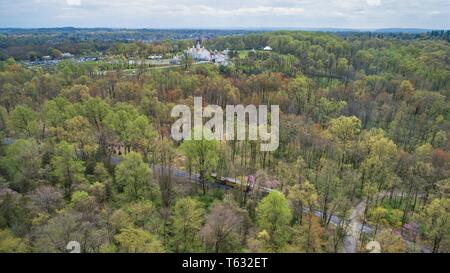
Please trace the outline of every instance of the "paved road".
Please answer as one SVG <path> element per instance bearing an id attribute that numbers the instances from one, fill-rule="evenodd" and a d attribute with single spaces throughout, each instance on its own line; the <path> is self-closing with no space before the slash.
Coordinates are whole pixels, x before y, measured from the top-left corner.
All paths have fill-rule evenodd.
<path id="1" fill-rule="evenodd" d="M 191 174 L 190 176 L 189 172 L 183 170 L 177 169 L 172 167 L 170 170 L 171 172 L 171 176 L 177 178 L 184 180 L 191 183 L 199 184 L 201 183 L 200 176 L 197 174 Z M 212 183 L 207 183 L 208 188 L 209 187 L 216 188 L 227 190 L 231 188 L 232 187 L 216 182 Z M 157 172 L 160 173 L 161 171 L 162 166 L 160 165 L 155 165 L 154 164 L 153 169 L 155 173 Z M 169 168 L 166 168 L 166 173 L 168 169 Z"/>
<path id="2" fill-rule="evenodd" d="M 364 201 L 360 201 L 353 209 L 350 218 L 350 222 L 348 226 L 347 235 L 344 236 L 343 241 L 344 245 L 343 250 L 344 253 L 357 253 L 357 247 L 361 230 L 362 227 L 362 233 L 371 233 L 373 229 L 369 225 L 365 224 L 363 228 L 362 224 L 361 219 L 364 213 L 365 207 L 366 206 Z M 340 224 L 342 220 L 336 215 L 331 215 L 330 223 L 336 226 Z M 323 216 L 323 212 L 319 210 L 313 210 L 313 214 L 320 218 Z M 309 211 L 306 207 L 305 212 Z"/>
<path id="3" fill-rule="evenodd" d="M 357 253 L 357 247 L 362 226 L 360 219 L 364 212 L 366 205 L 364 201 L 360 201 L 354 208 L 350 217 L 350 221 L 348 234 L 344 238 L 344 253 Z M 184 179 L 191 182 L 198 184 L 200 183 L 199 175 L 193 174 L 190 177 L 188 172 L 174 168 L 171 169 L 172 176 Z M 331 215 L 330 222 L 334 225 L 339 225 L 342 221 L 339 217 L 335 215 Z M 218 183 L 213 183 L 209 185 L 215 188 L 221 188 L 226 190 L 231 188 L 231 187 Z M 363 228 L 362 233 L 368 233 L 372 232 L 372 228 L 366 224 Z M 313 212 L 317 217 L 321 218 L 324 212 L 314 209 Z M 155 171 L 161 171 L 161 166 L 157 165 L 153 167 Z M 306 213 L 308 210 L 306 207 L 305 209 Z"/>
<path id="4" fill-rule="evenodd" d="M 350 217 L 350 221 L 348 234 L 344 238 L 344 246 L 343 253 L 356 253 L 361 229 L 362 225 L 360 219 L 364 212 L 366 205 L 365 201 L 360 201 L 354 208 Z M 370 232 L 371 228 L 365 225 L 363 231 L 364 232 Z"/>
<path id="5" fill-rule="evenodd" d="M 143 71 L 157 70 L 175 68 L 184 66 L 181 64 L 171 64 L 169 65 L 162 66 L 146 67 Z M 138 69 L 139 68 L 132 68 L 130 69 L 122 69 L 121 71 L 130 75 L 134 75 Z M 209 61 L 200 61 L 198 62 L 192 63 L 192 66 L 204 64 L 213 63 Z M 113 70 L 104 70 L 97 73 L 100 75 L 104 75 L 108 72 L 115 71 Z"/>
<path id="6" fill-rule="evenodd" d="M 348 233 L 343 239 L 344 243 L 343 253 L 356 253 L 360 234 L 362 225 L 360 219 L 364 212 L 366 205 L 364 201 L 360 201 L 354 208 L 350 217 L 350 221 Z M 179 178 L 191 183 L 200 184 L 200 179 L 198 174 L 189 174 L 189 172 L 171 167 L 171 176 Z M 220 183 L 216 182 L 217 183 L 208 183 L 208 186 L 215 188 L 220 188 L 226 190 L 231 189 L 231 187 L 224 185 Z M 331 215 L 330 223 L 335 225 L 339 225 L 342 221 L 339 217 L 335 215 Z M 372 230 L 371 226 L 365 225 L 362 231 L 364 233 L 370 233 Z M 324 212 L 314 209 L 313 214 L 320 218 L 321 218 Z M 161 172 L 161 165 L 154 165 L 153 168 L 154 172 Z M 118 157 L 115 163 L 117 164 L 120 160 Z M 306 213 L 308 210 L 306 207 L 305 209 Z"/>

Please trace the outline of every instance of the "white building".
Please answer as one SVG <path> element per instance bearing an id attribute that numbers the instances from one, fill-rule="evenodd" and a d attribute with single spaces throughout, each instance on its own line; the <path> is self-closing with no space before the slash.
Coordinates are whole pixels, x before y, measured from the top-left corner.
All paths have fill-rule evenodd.
<path id="1" fill-rule="evenodd" d="M 214 51 L 214 53 L 212 55 L 212 61 L 217 64 L 220 65 L 224 65 L 224 66 L 228 65 L 229 55 L 229 51 L 228 49 L 220 52 L 218 51 Z"/>
<path id="2" fill-rule="evenodd" d="M 200 41 L 197 41 L 196 45 L 186 51 L 186 53 L 193 57 L 191 58 L 196 61 L 205 61 L 212 62 L 218 65 L 224 65 L 224 66 L 228 65 L 229 61 L 229 50 L 220 51 L 214 50 L 216 51 L 210 51 L 207 49 L 201 46 Z M 175 64 L 175 59 L 174 62 Z"/>
<path id="3" fill-rule="evenodd" d="M 164 57 L 160 55 L 151 55 L 150 57 L 149 55 L 147 59 L 154 60 L 160 60 Z"/>
<path id="4" fill-rule="evenodd" d="M 65 59 L 73 58 L 74 56 L 74 55 L 68 52 L 64 53 L 60 56 Z"/>
<path id="5" fill-rule="evenodd" d="M 196 45 L 191 48 L 187 50 L 187 53 L 191 55 L 194 60 L 199 61 L 211 61 L 212 59 L 212 55 L 210 51 L 201 46 L 200 42 L 198 41 Z"/>
<path id="6" fill-rule="evenodd" d="M 168 62 L 173 65 L 178 65 L 180 62 L 180 58 L 177 56 L 176 56 Z"/>

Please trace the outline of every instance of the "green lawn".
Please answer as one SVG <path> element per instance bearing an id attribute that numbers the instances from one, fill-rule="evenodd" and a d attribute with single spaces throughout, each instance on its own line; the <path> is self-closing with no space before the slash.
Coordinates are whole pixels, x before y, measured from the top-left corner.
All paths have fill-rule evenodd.
<path id="1" fill-rule="evenodd" d="M 250 50 L 241 50 L 243 51 L 239 51 L 239 58 L 241 59 L 245 59 L 247 57 Z"/>

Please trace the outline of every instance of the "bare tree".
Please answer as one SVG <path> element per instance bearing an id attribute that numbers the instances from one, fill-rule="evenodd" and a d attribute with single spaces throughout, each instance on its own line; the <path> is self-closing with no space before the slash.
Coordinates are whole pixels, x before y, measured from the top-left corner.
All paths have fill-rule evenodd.
<path id="1" fill-rule="evenodd" d="M 201 232 L 206 245 L 207 249 L 216 253 L 238 251 L 241 246 L 245 243 L 245 238 L 249 227 L 249 219 L 247 213 L 243 210 L 239 208 L 231 202 L 226 201 L 224 202 L 217 202 L 213 204 L 211 211 L 206 217 L 206 222 Z"/>

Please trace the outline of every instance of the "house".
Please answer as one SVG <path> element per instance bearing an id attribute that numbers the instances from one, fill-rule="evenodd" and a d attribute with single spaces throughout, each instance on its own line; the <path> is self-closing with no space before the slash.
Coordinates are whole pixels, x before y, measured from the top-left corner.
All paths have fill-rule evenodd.
<path id="1" fill-rule="evenodd" d="M 215 64 L 227 66 L 228 65 L 229 55 L 229 51 L 228 49 L 220 52 L 216 50 L 212 55 L 212 60 Z"/>
<path id="2" fill-rule="evenodd" d="M 173 65 L 176 65 L 180 63 L 180 58 L 177 56 L 176 56 L 172 59 L 171 59 L 169 63 Z"/>
<path id="3" fill-rule="evenodd" d="M 269 46 L 267 46 L 262 49 L 265 51 L 272 51 L 272 48 Z"/>
<path id="4" fill-rule="evenodd" d="M 187 54 L 191 55 L 194 60 L 197 61 L 211 61 L 212 59 L 212 55 L 210 51 L 201 46 L 200 41 L 197 41 L 196 45 L 191 48 L 187 50 Z"/>
<path id="5" fill-rule="evenodd" d="M 216 63 L 222 63 L 226 61 L 226 57 L 223 53 L 217 52 L 219 53 L 215 53 L 212 57 L 213 62 Z"/>
<path id="6" fill-rule="evenodd" d="M 149 58 L 147 59 L 154 60 L 161 60 L 163 57 L 160 55 L 152 55 L 147 57 Z"/>
<path id="7" fill-rule="evenodd" d="M 191 56 L 193 60 L 198 61 L 203 61 L 212 62 L 219 65 L 228 65 L 229 55 L 229 50 L 220 51 L 214 50 L 216 51 L 210 51 L 206 48 L 202 47 L 200 41 L 198 40 L 195 46 L 194 46 L 186 51 L 187 54 Z"/>
<path id="8" fill-rule="evenodd" d="M 64 53 L 61 55 L 61 58 L 66 59 L 73 58 L 74 56 L 74 55 L 68 52 Z"/>
<path id="9" fill-rule="evenodd" d="M 90 62 L 97 61 L 100 59 L 96 57 L 84 56 L 86 57 L 80 57 L 78 60 L 78 62 Z"/>

